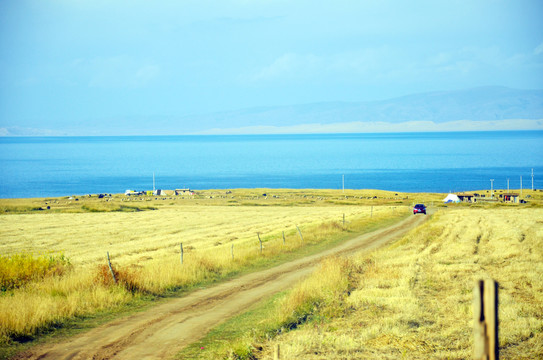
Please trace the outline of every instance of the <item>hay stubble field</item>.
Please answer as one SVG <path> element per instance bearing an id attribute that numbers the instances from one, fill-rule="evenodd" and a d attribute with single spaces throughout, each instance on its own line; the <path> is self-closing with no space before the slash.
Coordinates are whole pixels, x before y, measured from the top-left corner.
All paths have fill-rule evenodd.
<path id="1" fill-rule="evenodd" d="M 191 199 L 154 199 L 126 201 L 119 197 L 109 201 L 52 199 L 26 201 L 2 200 L 4 215 L 0 217 L 3 261 L 24 251 L 36 254 L 59 253 L 70 261 L 66 268 L 27 282 L 22 286 L 5 292 L 0 299 L 0 323 L 5 354 L 14 354 L 21 339 L 40 339 L 44 330 L 61 326 L 68 319 L 111 310 L 140 298 L 151 297 L 227 277 L 285 253 L 296 252 L 303 248 L 296 226 L 301 228 L 308 246 L 326 243 L 330 239 L 348 238 L 363 230 L 405 217 L 413 202 L 438 203 L 442 194 L 405 194 L 371 191 L 354 191 L 344 194 L 339 191 L 278 191 L 273 195 L 254 191 L 210 192 Z M 469 294 L 474 276 L 490 276 L 500 280 L 501 272 L 490 271 L 508 261 L 516 270 L 505 280 L 513 283 L 518 276 L 522 280 L 523 300 L 532 299 L 517 312 L 525 314 L 523 336 L 513 331 L 509 337 L 519 345 L 528 340 L 541 348 L 541 321 L 535 314 L 541 307 L 541 285 L 528 269 L 541 267 L 541 226 L 537 219 L 543 217 L 539 207 L 497 206 L 468 207 L 461 205 L 440 209 L 429 224 L 414 230 L 398 243 L 367 258 L 361 255 L 349 261 L 339 260 L 325 262 L 323 273 L 349 274 L 348 291 L 316 290 L 306 284 L 306 293 L 323 293 L 325 300 L 308 300 L 295 289 L 282 300 L 295 305 L 280 308 L 287 309 L 271 327 L 282 329 L 292 314 L 301 312 L 304 320 L 290 332 L 280 331 L 277 336 L 261 338 L 254 326 L 247 326 L 252 336 L 238 334 L 236 339 L 216 340 L 223 347 L 205 345 L 198 357 L 259 358 L 269 356 L 275 342 L 281 343 L 287 357 L 318 358 L 318 354 L 341 358 L 382 354 L 381 358 L 390 358 L 406 352 L 423 358 L 435 353 L 439 357 L 464 358 L 469 350 L 468 337 L 455 335 L 456 347 L 434 336 L 432 346 L 421 345 L 427 332 L 433 334 L 466 332 L 457 328 L 458 324 L 469 325 Z M 463 319 L 453 321 L 452 330 L 434 320 L 426 320 L 420 309 L 430 309 L 439 318 L 454 314 Z M 109 251 L 121 281 L 116 286 L 110 282 L 105 261 L 105 251 Z M 435 306 L 434 294 L 444 299 L 446 312 Z M 180 242 L 185 248 L 185 262 L 180 272 Z M 354 330 L 360 332 L 361 326 L 367 330 L 366 335 L 349 338 Z M 530 256 L 523 258 L 517 243 L 529 250 Z M 263 253 L 259 252 L 258 232 L 263 241 Z M 240 336 L 247 342 L 239 352 Z M 509 252 L 504 256 L 502 246 L 513 240 L 505 247 Z M 197 357 L 189 346 L 190 358 Z M 342 223 L 343 213 L 347 220 L 345 227 Z M 286 244 L 282 239 L 283 230 L 286 235 Z M 487 252 L 491 258 L 482 257 Z"/>

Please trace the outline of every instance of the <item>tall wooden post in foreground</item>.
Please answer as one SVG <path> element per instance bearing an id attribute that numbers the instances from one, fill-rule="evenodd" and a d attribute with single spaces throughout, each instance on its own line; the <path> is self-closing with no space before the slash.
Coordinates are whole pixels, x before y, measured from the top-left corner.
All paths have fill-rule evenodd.
<path id="1" fill-rule="evenodd" d="M 493 280 L 479 280 L 474 289 L 473 310 L 474 308 L 474 359 L 479 360 L 499 360 L 498 341 L 498 284 Z"/>

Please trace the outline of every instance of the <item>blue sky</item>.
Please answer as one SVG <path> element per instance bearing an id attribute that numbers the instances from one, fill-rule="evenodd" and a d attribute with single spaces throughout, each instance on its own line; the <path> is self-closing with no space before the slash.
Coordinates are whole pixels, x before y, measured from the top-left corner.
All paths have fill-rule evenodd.
<path id="1" fill-rule="evenodd" d="M 124 125 L 132 118 L 175 117 L 254 107 L 333 101 L 369 101 L 428 91 L 451 90 L 493 85 L 524 89 L 543 89 L 543 1 L 475 1 L 254 1 L 241 0 L 197 1 L 5 0 L 0 2 L 0 128 L 14 127 L 58 130 L 84 128 L 124 119 Z"/>

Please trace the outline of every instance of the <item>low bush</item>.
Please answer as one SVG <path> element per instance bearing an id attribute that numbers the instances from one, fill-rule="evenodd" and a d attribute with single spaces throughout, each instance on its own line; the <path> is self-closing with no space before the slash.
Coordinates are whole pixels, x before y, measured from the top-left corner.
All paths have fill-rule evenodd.
<path id="1" fill-rule="evenodd" d="M 35 281 L 49 276 L 60 275 L 64 274 L 70 266 L 70 260 L 62 254 L 45 254 L 35 255 L 31 253 L 23 253 L 25 252 L 6 256 L 0 256 L 0 291 L 4 292 L 18 288 L 23 286 L 30 281 Z"/>
<path id="2" fill-rule="evenodd" d="M 148 291 L 142 286 L 140 281 L 141 275 L 137 268 L 131 267 L 120 268 L 112 265 L 113 274 L 115 275 L 115 280 L 108 265 L 103 264 L 98 266 L 95 278 L 95 283 L 107 286 L 119 285 L 128 291 L 133 294 L 137 292 L 142 293 L 147 293 Z"/>

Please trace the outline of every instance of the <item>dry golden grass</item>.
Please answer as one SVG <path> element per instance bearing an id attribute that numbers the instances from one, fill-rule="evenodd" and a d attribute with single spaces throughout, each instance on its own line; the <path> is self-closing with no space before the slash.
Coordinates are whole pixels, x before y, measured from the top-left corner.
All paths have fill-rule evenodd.
<path id="1" fill-rule="evenodd" d="M 186 288 L 213 279 L 218 279 L 278 255 L 294 251 L 302 246 L 296 226 L 302 230 L 305 244 L 317 244 L 344 232 L 341 223 L 344 213 L 349 227 L 358 231 L 371 224 L 389 218 L 405 216 L 405 208 L 401 211 L 388 206 L 374 207 L 372 216 L 370 207 L 339 205 L 305 205 L 296 207 L 280 204 L 264 206 L 229 206 L 213 203 L 199 204 L 171 203 L 159 205 L 159 211 L 125 212 L 80 212 L 56 213 L 38 212 L 0 216 L 0 252 L 16 257 L 23 250 L 37 253 L 47 251 L 63 253 L 71 262 L 72 270 L 61 276 L 52 276 L 29 282 L 19 288 L 0 295 L 0 343 L 6 344 L 14 340 L 31 338 L 40 332 L 78 316 L 90 314 L 124 304 L 143 294 L 162 294 L 167 291 Z M 114 285 L 106 264 L 106 250 L 110 253 L 118 284 Z M 184 249 L 184 264 L 180 265 L 180 241 Z M 263 252 L 260 253 L 257 231 L 263 242 Z M 234 245 L 234 259 L 232 259 L 232 245 Z M 283 244 L 283 230 L 286 240 Z"/>
<path id="2" fill-rule="evenodd" d="M 428 223 L 413 231 L 398 242 L 369 256 L 356 256 L 349 267 L 358 273 L 356 287 L 344 301 L 341 295 L 336 295 L 336 311 L 327 309 L 323 312 L 317 308 L 307 309 L 307 305 L 299 301 L 299 294 L 321 294 L 324 290 L 318 280 L 328 277 L 320 272 L 291 293 L 286 301 L 294 305 L 280 305 L 286 312 L 283 316 L 297 314 L 303 309 L 310 322 L 296 330 L 281 335 L 265 343 L 263 353 L 253 349 L 263 360 L 272 358 L 271 349 L 280 344 L 282 358 L 330 359 L 370 358 L 375 359 L 464 359 L 472 357 L 472 291 L 477 279 L 492 278 L 499 282 L 500 354 L 503 359 L 534 359 L 543 357 L 543 250 L 543 209 L 496 208 L 492 209 L 464 209 L 442 210 Z M 330 293 L 335 294 L 337 285 L 329 285 Z M 332 278 L 338 272 L 328 264 Z"/>
<path id="3" fill-rule="evenodd" d="M 257 231 L 264 236 L 281 236 L 281 231 L 292 232 L 296 225 L 309 226 L 332 220 L 340 221 L 344 213 L 347 219 L 363 214 L 370 215 L 370 209 L 350 206 L 307 206 L 302 208 L 280 206 L 240 206 L 236 207 L 222 206 L 181 205 L 164 207 L 157 211 L 44 214 L 16 214 L 8 216 L 0 216 L 0 252 L 4 254 L 14 254 L 26 249 L 37 252 L 55 251 L 62 252 L 76 265 L 93 265 L 104 262 L 107 250 L 116 263 L 141 265 L 147 262 L 176 256 L 179 252 L 179 245 L 181 241 L 186 249 L 199 250 L 213 249 L 225 244 L 240 245 L 249 242 L 258 242 Z"/>
<path id="4" fill-rule="evenodd" d="M 346 214 L 347 226 L 357 230 L 387 218 L 403 216 L 399 210 L 393 211 L 391 205 L 409 205 L 413 202 L 438 202 L 443 196 L 439 194 L 406 194 L 376 191 L 256 190 L 207 191 L 190 198 L 121 198 L 42 199 L 0 200 L 4 215 L 0 216 L 0 252 L 6 256 L 19 254 L 23 251 L 63 253 L 73 265 L 71 271 L 61 276 L 48 276 L 0 296 L 0 344 L 27 338 L 71 318 L 117 307 L 145 293 L 158 294 L 226 276 L 262 260 L 295 250 L 301 246 L 295 225 L 300 225 L 306 242 L 315 244 L 341 233 L 342 214 Z M 501 328 L 504 351 L 516 354 L 541 354 L 541 282 L 535 274 L 540 274 L 542 254 L 541 209 L 520 206 L 467 208 L 463 203 L 450 207 L 429 224 L 386 251 L 376 253 L 371 260 L 358 259 L 351 263 L 341 263 L 330 284 L 342 285 L 336 274 L 355 273 L 363 268 L 360 288 L 347 297 L 344 290 L 327 291 L 326 286 L 317 291 L 313 284 L 299 291 L 292 302 L 294 310 L 306 303 L 310 311 L 300 311 L 301 317 L 335 318 L 334 322 L 323 321 L 316 326 L 278 340 L 287 344 L 283 352 L 293 357 L 310 358 L 326 352 L 337 358 L 362 356 L 392 358 L 404 352 L 414 355 L 409 358 L 469 356 L 470 327 L 471 286 L 478 275 L 495 277 L 507 292 L 501 296 L 508 319 L 518 316 L 522 330 L 515 330 L 515 323 L 505 321 Z M 106 250 L 110 253 L 120 284 L 113 287 L 105 262 Z M 179 246 L 182 241 L 185 252 L 184 265 L 180 267 Z M 275 319 L 286 326 L 292 322 L 288 315 Z M 257 231 L 261 234 L 264 250 L 260 255 Z M 320 280 L 328 277 L 322 273 L 316 284 L 327 285 Z M 334 303 L 337 293 L 346 298 Z M 502 278 L 504 268 L 511 276 Z M 286 236 L 286 246 L 282 240 L 283 230 Z M 230 252 L 234 244 L 234 261 Z M 354 316 L 343 316 L 353 310 Z M 333 262 L 324 267 L 333 269 Z M 368 217 L 373 206 L 373 218 Z"/>

